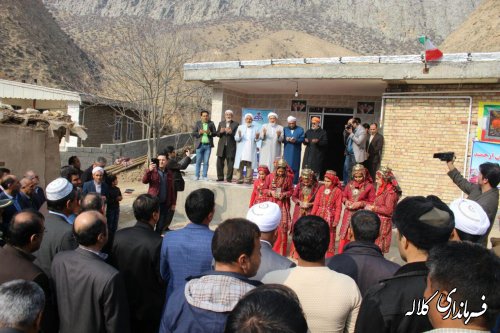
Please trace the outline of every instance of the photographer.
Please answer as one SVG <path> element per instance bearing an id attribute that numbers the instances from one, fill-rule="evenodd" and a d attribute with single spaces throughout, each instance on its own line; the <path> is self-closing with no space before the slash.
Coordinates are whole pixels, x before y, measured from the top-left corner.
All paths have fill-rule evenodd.
<path id="1" fill-rule="evenodd" d="M 361 122 L 359 118 L 351 118 L 345 127 L 344 135 L 346 147 L 343 177 L 344 184 L 347 184 L 349 176 L 351 173 L 352 167 L 356 164 L 363 164 L 366 159 L 366 147 L 367 133 L 364 127 L 360 124 Z"/>
<path id="2" fill-rule="evenodd" d="M 160 153 L 156 159 L 152 159 L 147 170 L 146 169 L 142 179 L 143 184 L 149 184 L 148 194 L 158 198 L 160 202 L 160 216 L 156 226 L 155 231 L 162 234 L 166 226 L 168 216 L 175 210 L 176 198 L 174 191 L 173 172 L 167 168 L 167 158 L 166 153 Z"/>
<path id="3" fill-rule="evenodd" d="M 495 220 L 498 206 L 499 194 L 497 187 L 500 181 L 500 166 L 496 163 L 485 162 L 479 166 L 479 172 L 477 185 L 466 180 L 454 166 L 455 156 L 454 156 L 446 161 L 449 170 L 448 175 L 452 180 L 463 192 L 467 194 L 469 199 L 478 203 L 484 210 L 487 213 L 490 223 L 488 230 L 479 242 L 479 243 L 486 247 L 488 237 Z"/>

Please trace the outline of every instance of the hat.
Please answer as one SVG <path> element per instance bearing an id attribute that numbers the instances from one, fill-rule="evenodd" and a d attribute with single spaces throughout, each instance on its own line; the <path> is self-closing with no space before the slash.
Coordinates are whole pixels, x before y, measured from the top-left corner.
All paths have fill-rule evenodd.
<path id="1" fill-rule="evenodd" d="M 0 209 L 3 208 L 5 208 L 13 204 L 13 201 L 10 199 L 0 199 Z"/>
<path id="2" fill-rule="evenodd" d="M 94 174 L 98 172 L 104 173 L 104 169 L 102 167 L 98 166 L 96 168 L 95 166 L 92 170 L 92 174 Z"/>
<path id="3" fill-rule="evenodd" d="M 281 220 L 281 212 L 280 208 L 276 203 L 270 202 L 263 202 L 252 206 L 247 213 L 246 218 L 250 221 L 256 224 L 259 228 L 261 232 L 270 232 L 275 230 L 278 226 Z"/>
<path id="4" fill-rule="evenodd" d="M 315 123 L 314 122 L 320 123 L 318 122 L 320 122 L 320 118 L 318 117 L 313 117 L 311 118 L 311 122 Z"/>
<path id="5" fill-rule="evenodd" d="M 296 122 L 297 118 L 293 116 L 288 116 L 287 121 L 288 122 Z"/>
<path id="6" fill-rule="evenodd" d="M 267 117 L 268 117 L 268 120 L 270 117 L 274 117 L 273 116 L 277 118 L 278 120 L 278 115 L 274 112 L 270 112 Z"/>
<path id="7" fill-rule="evenodd" d="M 52 201 L 56 201 L 64 198 L 69 195 L 72 191 L 73 190 L 73 186 L 67 179 L 63 178 L 58 178 L 48 184 L 46 188 L 46 194 L 47 200 Z"/>
<path id="8" fill-rule="evenodd" d="M 419 248 L 424 250 L 428 250 L 435 245 L 445 243 L 448 241 L 455 226 L 453 212 L 437 197 L 431 197 L 415 196 L 403 199 L 396 207 L 393 216 L 393 221 L 401 234 Z"/>
<path id="9" fill-rule="evenodd" d="M 225 111 L 225 114 L 229 114 L 233 115 L 234 114 L 233 111 L 228 109 L 228 110 Z"/>
<path id="10" fill-rule="evenodd" d="M 246 119 L 249 115 L 253 121 L 254 117 L 253 114 L 249 113 L 247 113 L 246 115 L 245 113 L 244 119 Z"/>
<path id="11" fill-rule="evenodd" d="M 489 219 L 485 211 L 478 203 L 468 199 L 458 199 L 451 202 L 450 209 L 453 211 L 455 219 L 455 228 L 467 234 L 482 236 L 486 233 L 490 225 Z"/>

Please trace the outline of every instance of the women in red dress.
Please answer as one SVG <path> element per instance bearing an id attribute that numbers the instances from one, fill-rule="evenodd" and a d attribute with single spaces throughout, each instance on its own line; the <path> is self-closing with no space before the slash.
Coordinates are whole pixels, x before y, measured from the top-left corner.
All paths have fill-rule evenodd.
<path id="1" fill-rule="evenodd" d="M 331 170 L 325 172 L 324 184 L 319 189 L 315 199 L 311 215 L 315 215 L 323 218 L 330 228 L 330 241 L 326 255 L 327 258 L 332 257 L 335 253 L 335 238 L 337 235 L 336 230 L 340 220 L 340 214 L 342 211 L 342 191 L 340 188 L 340 182 L 336 172 Z"/>
<path id="2" fill-rule="evenodd" d="M 277 239 L 274 245 L 273 250 L 286 257 L 288 238 L 288 233 L 291 224 L 290 209 L 290 197 L 292 196 L 293 188 L 292 180 L 287 175 L 286 168 L 287 164 L 285 160 L 281 159 L 277 164 L 274 173 L 272 173 L 266 178 L 266 182 L 264 190 L 264 194 L 267 195 L 267 201 L 271 201 L 274 202 L 280 206 L 282 217 L 277 232 L 278 232 Z"/>
<path id="3" fill-rule="evenodd" d="M 388 253 L 391 244 L 392 232 L 392 215 L 394 210 L 401 195 L 401 190 L 390 168 L 382 167 L 376 173 L 376 182 L 378 186 L 374 203 L 365 206 L 365 209 L 375 212 L 379 217 L 381 221 L 379 237 L 376 239 L 375 244 L 380 247 L 383 253 Z"/>
<path id="4" fill-rule="evenodd" d="M 270 172 L 267 166 L 258 166 L 258 175 L 256 180 L 254 181 L 252 194 L 251 197 L 249 207 L 262 202 L 269 201 L 268 196 L 264 192 L 265 187 L 266 183 L 266 178 L 270 173 Z"/>
<path id="5" fill-rule="evenodd" d="M 357 164 L 353 167 L 352 174 L 352 179 L 346 186 L 343 193 L 343 202 L 345 207 L 343 219 L 339 235 L 340 242 L 338 252 L 339 254 L 343 252 L 343 247 L 349 242 L 348 231 L 352 214 L 358 210 L 363 209 L 367 205 L 373 203 L 375 198 L 375 190 L 370 176 L 367 169 L 362 164 Z"/>
<path id="6" fill-rule="evenodd" d="M 314 175 L 314 172 L 310 169 L 303 169 L 301 172 L 300 180 L 293 190 L 292 199 L 295 205 L 292 218 L 292 227 L 289 233 L 293 233 L 293 227 L 296 222 L 299 218 L 303 216 L 310 215 L 312 210 L 314 200 L 316 195 L 319 188 L 319 185 Z M 293 242 L 290 249 L 290 257 L 297 258 Z M 293 183 L 293 177 L 292 180 Z"/>

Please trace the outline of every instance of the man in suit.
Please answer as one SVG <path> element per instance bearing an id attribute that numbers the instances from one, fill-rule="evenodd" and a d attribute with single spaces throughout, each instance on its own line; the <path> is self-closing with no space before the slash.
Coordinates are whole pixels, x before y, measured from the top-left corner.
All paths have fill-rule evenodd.
<path id="1" fill-rule="evenodd" d="M 0 261 L 2 264 L 0 267 L 0 284 L 17 279 L 32 281 L 39 285 L 43 290 L 46 300 L 44 314 L 42 322 L 42 329 L 46 332 L 53 332 L 57 331 L 57 324 L 55 318 L 56 309 L 52 301 L 51 291 L 48 277 L 40 268 L 33 263 L 35 259 L 34 252 L 38 250 L 42 242 L 45 230 L 44 223 L 44 216 L 38 212 L 28 211 L 22 211 L 15 215 L 9 227 L 7 244 L 2 248 L 0 248 Z"/>
<path id="2" fill-rule="evenodd" d="M 172 231 L 165 234 L 162 245 L 160 260 L 160 270 L 162 278 L 167 284 L 167 300 L 175 289 L 183 287 L 187 277 L 200 274 L 211 269 L 212 265 L 212 260 L 211 245 L 214 232 L 209 229 L 209 225 L 213 218 L 215 205 L 214 193 L 210 190 L 205 188 L 201 188 L 190 193 L 186 199 L 185 204 L 186 215 L 190 221 L 183 229 Z"/>
<path id="3" fill-rule="evenodd" d="M 208 111 L 204 110 L 200 112 L 201 120 L 197 121 L 193 129 L 194 145 L 196 152 L 195 180 L 200 180 L 200 171 L 202 161 L 203 165 L 202 180 L 208 180 L 207 174 L 208 170 L 208 166 L 211 150 L 214 146 L 213 141 L 213 137 L 217 135 L 217 131 L 213 122 L 209 119 L 209 115 Z"/>
<path id="4" fill-rule="evenodd" d="M 31 281 L 27 281 L 18 279 L 0 285 L 0 333 L 35 333 L 40 332 L 43 310 L 45 301 L 45 297 L 42 289 L 35 283 Z"/>
<path id="5" fill-rule="evenodd" d="M 18 194 L 18 201 L 22 209 L 31 209 L 38 210 L 37 205 L 34 200 L 33 196 L 34 188 L 34 182 L 28 178 L 25 177 L 21 179 L 20 184 L 20 190 Z"/>
<path id="6" fill-rule="evenodd" d="M 252 279 L 260 281 L 265 274 L 272 271 L 291 268 L 295 266 L 295 263 L 273 251 L 272 248 L 277 238 L 277 233 L 276 231 L 281 220 L 281 212 L 280 208 L 276 203 L 270 202 L 264 202 L 252 206 L 247 213 L 246 218 L 257 225 L 261 233 L 260 239 L 261 247 L 261 263 L 256 274 Z"/>
<path id="7" fill-rule="evenodd" d="M 348 138 L 352 140 L 352 147 L 354 155 L 354 164 L 363 164 L 366 159 L 366 147 L 367 133 L 364 127 L 360 124 L 361 122 L 359 118 L 353 118 L 351 123 L 352 125 L 351 127 L 347 127 L 346 130 L 349 135 Z"/>
<path id="8" fill-rule="evenodd" d="M 376 123 L 372 123 L 369 130 L 370 136 L 366 143 L 366 149 L 368 156 L 366 163 L 366 165 L 373 180 L 375 179 L 375 175 L 380 166 L 382 153 L 384 142 L 384 137 L 378 133 L 378 126 Z"/>
<path id="9" fill-rule="evenodd" d="M 130 308 L 130 323 L 132 332 L 154 333 L 158 332 L 162 310 L 165 299 L 165 286 L 160 276 L 159 263 L 162 238 L 158 233 L 154 232 L 154 227 L 159 218 L 159 199 L 148 194 L 142 194 L 133 202 L 133 211 L 137 222 L 134 226 L 117 231 L 112 248 L 111 262 L 114 267 L 119 270 L 124 279 Z"/>
<path id="10" fill-rule="evenodd" d="M 101 167 L 95 167 L 92 171 L 93 180 L 88 181 L 83 184 L 83 189 L 82 191 L 83 195 L 92 192 L 99 193 L 101 196 L 106 197 L 108 196 L 109 190 L 108 184 L 104 180 L 104 169 Z"/>
<path id="11" fill-rule="evenodd" d="M 95 211 L 89 211 L 80 214 L 76 219 L 74 225 L 74 235 L 79 245 L 74 251 L 65 251 L 57 254 L 54 259 L 51 270 L 54 281 L 60 320 L 60 333 L 113 332 L 122 332 L 126 333 L 130 331 L 129 314 L 125 287 L 122 277 L 118 271 L 104 261 L 106 257 L 101 251 L 108 238 L 108 230 L 105 215 Z"/>
<path id="12" fill-rule="evenodd" d="M 3 209 L 2 218 L 2 224 L 1 228 L 4 233 L 8 230 L 8 224 L 9 224 L 13 216 L 16 213 L 22 210 L 21 205 L 18 200 L 18 194 L 20 190 L 21 185 L 16 176 L 12 175 L 8 175 L 3 178 L 1 184 L 4 190 L 4 191 L 0 193 L 0 199 L 7 199 L 12 201 L 11 205 Z"/>
<path id="13" fill-rule="evenodd" d="M 33 170 L 29 170 L 25 173 L 24 177 L 30 179 L 33 183 L 34 186 L 32 196 L 33 202 L 35 206 L 35 209 L 39 210 L 42 205 L 46 202 L 46 196 L 43 189 L 39 186 L 40 181 L 39 180 L 39 176 Z"/>
<path id="14" fill-rule="evenodd" d="M 157 158 L 158 165 L 152 162 L 150 163 L 149 167 L 145 172 L 141 181 L 145 184 L 149 184 L 148 194 L 158 198 L 160 203 L 160 214 L 159 219 L 154 230 L 161 235 L 168 227 L 171 220 L 169 217 L 172 216 L 175 209 L 176 201 L 176 197 L 174 187 L 173 171 L 167 168 L 168 160 L 165 152 L 161 152 Z"/>
<path id="15" fill-rule="evenodd" d="M 73 214 L 77 214 L 80 208 L 78 200 L 77 190 L 65 178 L 58 178 L 47 185 L 46 189 L 48 213 L 45 217 L 45 229 L 44 240 L 41 245 L 39 250 L 34 254 L 37 258 L 35 262 L 50 278 L 50 268 L 54 257 L 57 252 L 76 249 L 77 245 L 72 233 L 72 226 L 69 217 Z"/>
<path id="16" fill-rule="evenodd" d="M 239 123 L 232 120 L 233 118 L 233 110 L 225 110 L 225 120 L 220 122 L 217 129 L 217 136 L 220 138 L 218 143 L 217 152 L 217 181 L 224 181 L 224 161 L 226 161 L 227 172 L 226 179 L 227 182 L 231 182 L 233 175 L 233 168 L 236 151 L 236 142 L 234 138 L 239 125 Z"/>

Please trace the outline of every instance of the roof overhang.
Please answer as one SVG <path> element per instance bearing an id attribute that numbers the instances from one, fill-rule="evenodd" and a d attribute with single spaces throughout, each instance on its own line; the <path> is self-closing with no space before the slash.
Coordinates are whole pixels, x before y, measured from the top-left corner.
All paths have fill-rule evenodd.
<path id="1" fill-rule="evenodd" d="M 218 86 L 246 93 L 262 93 L 273 94 L 288 93 L 298 85 L 300 93 L 311 94 L 342 94 L 352 92 L 356 94 L 361 94 L 378 91 L 383 92 L 386 86 L 391 83 L 423 84 L 478 83 L 500 83 L 500 52 L 493 53 L 471 53 L 445 54 L 440 61 L 425 63 L 422 55 L 369 56 L 353 57 L 276 59 L 247 61 L 237 61 L 190 63 L 184 65 L 184 80 L 189 81 L 200 81 L 208 85 Z M 427 66 L 428 71 L 424 70 Z"/>
<path id="2" fill-rule="evenodd" d="M 0 98 L 39 100 L 70 101 L 79 102 L 81 101 L 79 93 L 70 91 L 23 83 L 0 79 Z"/>

